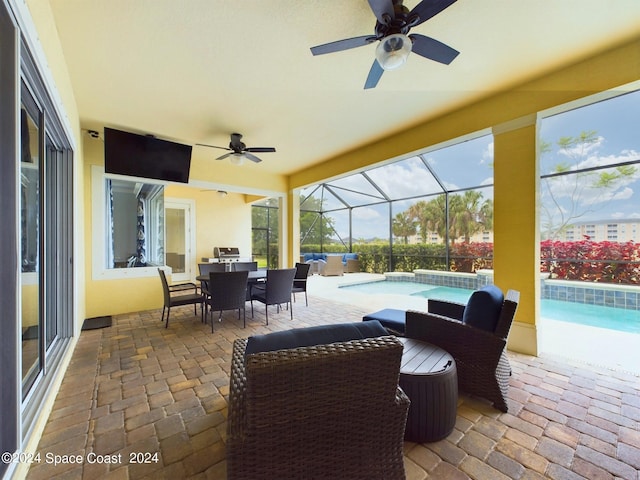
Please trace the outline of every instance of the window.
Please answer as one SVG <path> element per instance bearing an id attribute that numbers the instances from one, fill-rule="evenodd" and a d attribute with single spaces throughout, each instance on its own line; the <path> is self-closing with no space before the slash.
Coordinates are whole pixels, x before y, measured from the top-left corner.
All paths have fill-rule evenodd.
<path id="1" fill-rule="evenodd" d="M 107 243 L 106 262 L 107 268 L 127 268 L 164 265 L 164 187 L 161 185 L 106 178 L 105 189 L 107 193 L 106 206 L 106 229 L 111 239 Z"/>
<path id="2" fill-rule="evenodd" d="M 622 243 L 635 239 L 625 233 L 624 225 L 630 223 L 638 215 L 637 206 L 640 202 L 640 141 L 634 121 L 640 108 L 640 89 L 542 119 L 540 132 L 541 238 L 550 242 L 542 245 L 544 258 L 551 256 L 559 267 L 550 271 L 552 278 L 587 281 L 637 284 L 637 253 L 622 250 L 633 248 Z M 581 229 L 582 235 L 576 238 L 567 234 L 571 228 Z M 552 247 L 550 243 L 563 240 L 565 245 Z"/>
<path id="3" fill-rule="evenodd" d="M 140 178 L 115 175 L 105 175 L 103 167 L 93 165 L 91 169 L 92 199 L 92 216 L 97 220 L 92 222 L 92 244 L 93 268 L 92 275 L 95 280 L 148 277 L 157 275 L 157 267 L 165 264 L 164 182 Z"/>
<path id="4" fill-rule="evenodd" d="M 259 267 L 274 268 L 278 268 L 279 262 L 278 233 L 279 215 L 278 198 L 269 198 L 252 205 L 252 258 L 258 262 Z"/>

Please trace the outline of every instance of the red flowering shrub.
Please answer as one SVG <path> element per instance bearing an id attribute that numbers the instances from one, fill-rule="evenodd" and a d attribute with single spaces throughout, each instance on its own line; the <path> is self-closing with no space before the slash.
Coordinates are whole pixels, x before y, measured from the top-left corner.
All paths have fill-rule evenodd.
<path id="1" fill-rule="evenodd" d="M 640 284 L 640 245 L 631 241 L 623 243 L 606 241 L 598 242 L 588 240 L 569 242 L 546 240 L 541 243 L 541 271 L 550 273 L 552 278 L 570 280 L 637 285 Z"/>
<path id="2" fill-rule="evenodd" d="M 462 243 L 455 243 L 451 245 L 450 252 L 450 267 L 451 271 L 472 273 L 482 269 L 493 269 L 493 243 L 487 242 L 464 242 Z"/>

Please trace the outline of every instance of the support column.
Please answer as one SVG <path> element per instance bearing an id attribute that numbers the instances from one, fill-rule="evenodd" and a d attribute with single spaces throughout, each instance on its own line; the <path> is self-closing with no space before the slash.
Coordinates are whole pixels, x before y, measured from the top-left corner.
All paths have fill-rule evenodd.
<path id="1" fill-rule="evenodd" d="M 295 263 L 299 261 L 300 251 L 300 203 L 298 190 L 289 190 L 287 196 L 287 200 L 288 243 L 287 255 L 288 263 L 291 267 L 295 266 Z"/>
<path id="2" fill-rule="evenodd" d="M 527 354 L 538 355 L 537 324 L 539 317 L 540 286 L 539 279 L 540 257 L 539 249 L 538 204 L 538 165 L 536 123 L 535 114 L 494 128 L 494 282 L 504 291 L 512 289 L 520 291 L 520 300 L 515 320 L 510 332 L 508 349 Z"/>

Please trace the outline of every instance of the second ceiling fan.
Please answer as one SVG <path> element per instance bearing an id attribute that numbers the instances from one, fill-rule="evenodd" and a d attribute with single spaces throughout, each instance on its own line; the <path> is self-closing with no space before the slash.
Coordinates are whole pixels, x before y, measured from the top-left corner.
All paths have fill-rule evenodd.
<path id="1" fill-rule="evenodd" d="M 376 57 L 370 70 L 364 88 L 367 89 L 374 88 L 377 84 L 385 70 L 391 70 L 399 67 L 405 63 L 408 55 L 412 51 L 423 57 L 448 65 L 455 59 L 459 52 L 437 40 L 420 34 L 409 34 L 410 29 L 426 21 L 439 13 L 458 0 L 423 0 L 414 8 L 410 10 L 402 4 L 402 0 L 367 0 L 377 20 L 375 26 L 374 35 L 363 36 L 346 39 L 312 47 L 311 51 L 314 56 L 341 51 L 371 44 L 376 41 L 380 42 L 376 50 Z"/>
<path id="2" fill-rule="evenodd" d="M 230 135 L 231 140 L 228 147 L 222 147 L 211 145 L 198 143 L 197 145 L 212 148 L 220 149 L 229 151 L 229 153 L 224 154 L 216 158 L 216 160 L 223 160 L 230 157 L 231 162 L 238 165 L 243 163 L 245 158 L 256 163 L 263 161 L 252 153 L 259 153 L 276 152 L 276 149 L 272 147 L 247 147 L 241 140 L 243 135 L 235 132 Z"/>

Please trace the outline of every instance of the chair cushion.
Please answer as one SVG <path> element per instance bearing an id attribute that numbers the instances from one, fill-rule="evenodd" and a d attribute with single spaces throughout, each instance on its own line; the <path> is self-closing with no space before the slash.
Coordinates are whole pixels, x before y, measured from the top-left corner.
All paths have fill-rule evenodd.
<path id="1" fill-rule="evenodd" d="M 382 310 L 368 314 L 363 317 L 363 321 L 379 321 L 382 326 L 390 329 L 396 332 L 403 333 L 405 332 L 406 314 L 406 310 L 394 309 L 384 309 Z"/>
<path id="2" fill-rule="evenodd" d="M 389 335 L 383 326 L 377 321 L 373 321 L 364 323 L 360 322 L 344 324 L 337 324 L 293 329 L 248 337 L 245 356 L 255 353 L 327 344 Z"/>
<path id="3" fill-rule="evenodd" d="M 504 296 L 501 290 L 495 285 L 487 285 L 472 294 L 464 310 L 462 321 L 463 323 L 492 332 L 494 333 L 504 300 Z"/>

